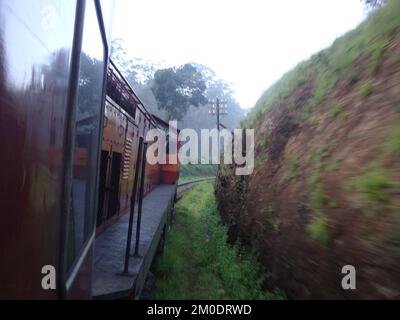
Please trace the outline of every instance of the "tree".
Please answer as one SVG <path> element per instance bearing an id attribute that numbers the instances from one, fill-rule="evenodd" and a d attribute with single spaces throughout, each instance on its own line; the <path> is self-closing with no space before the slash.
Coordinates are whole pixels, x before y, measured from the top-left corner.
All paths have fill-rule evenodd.
<path id="1" fill-rule="evenodd" d="M 199 105 L 203 105 L 208 102 L 204 95 L 206 88 L 206 84 L 201 73 L 191 64 L 186 64 L 180 67 L 158 70 L 155 74 L 152 89 L 160 109 L 166 110 L 170 119 L 181 120 L 191 105 L 198 107 Z"/>
<path id="2" fill-rule="evenodd" d="M 212 69 L 200 64 L 192 63 L 198 71 L 202 73 L 206 86 L 205 97 L 210 101 L 218 98 L 226 103 L 228 108 L 228 114 L 220 117 L 221 123 L 225 126 L 232 129 L 238 127 L 246 112 L 241 108 L 239 103 L 235 100 L 233 85 L 227 81 L 219 78 Z M 200 129 L 209 129 L 216 128 L 216 117 L 209 115 L 210 105 L 202 106 L 198 108 L 190 107 L 187 112 L 179 126 L 183 128 L 188 127 L 195 129 L 200 134 Z"/>
<path id="3" fill-rule="evenodd" d="M 386 0 L 361 0 L 369 10 L 370 9 L 378 8 L 385 4 L 386 2 Z"/>

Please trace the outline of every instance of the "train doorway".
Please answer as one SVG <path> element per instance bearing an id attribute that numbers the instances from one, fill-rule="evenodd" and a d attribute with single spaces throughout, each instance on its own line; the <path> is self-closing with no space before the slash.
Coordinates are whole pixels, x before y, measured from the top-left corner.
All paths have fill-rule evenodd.
<path id="1" fill-rule="evenodd" d="M 97 234 L 102 232 L 105 228 L 113 223 L 118 216 L 119 208 L 120 184 L 120 178 L 122 154 L 117 152 L 109 152 L 103 150 L 101 156 L 100 172 L 99 191 L 99 205 L 98 209 L 96 230 Z"/>

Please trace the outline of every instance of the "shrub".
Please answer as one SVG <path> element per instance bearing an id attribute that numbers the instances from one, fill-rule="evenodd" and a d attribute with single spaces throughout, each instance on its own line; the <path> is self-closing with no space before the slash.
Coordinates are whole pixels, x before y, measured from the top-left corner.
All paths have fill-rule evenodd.
<path id="1" fill-rule="evenodd" d="M 259 141 L 259 146 L 264 149 L 268 146 L 269 140 L 269 135 L 268 133 L 264 133 Z"/>
<path id="2" fill-rule="evenodd" d="M 373 92 L 373 84 L 372 80 L 368 80 L 362 84 L 360 88 L 361 92 L 365 97 L 370 96 Z"/>
<path id="3" fill-rule="evenodd" d="M 389 140 L 387 144 L 387 150 L 390 152 L 400 152 L 400 126 L 398 127 L 397 127 L 391 132 Z"/>
<path id="4" fill-rule="evenodd" d="M 330 112 L 332 116 L 336 118 L 343 114 L 343 107 L 337 102 L 332 102 L 330 106 Z"/>
<path id="5" fill-rule="evenodd" d="M 314 217 L 310 223 L 307 228 L 308 233 L 311 238 L 312 239 L 319 242 L 323 245 L 325 246 L 329 243 L 330 239 L 330 235 L 327 227 L 327 223 L 326 219 L 324 215 L 318 215 Z"/>
<path id="6" fill-rule="evenodd" d="M 290 155 L 287 160 L 286 169 L 285 173 L 284 174 L 284 180 L 289 181 L 293 179 L 297 178 L 298 174 L 298 169 L 300 165 L 300 161 L 299 160 L 296 156 Z"/>
<path id="7" fill-rule="evenodd" d="M 272 228 L 274 232 L 278 233 L 280 229 L 281 221 L 279 218 L 275 217 L 271 218 L 269 218 L 268 221 Z"/>
<path id="8" fill-rule="evenodd" d="M 387 192 L 392 186 L 386 173 L 382 170 L 374 169 L 358 177 L 352 179 L 349 186 L 353 188 L 360 194 L 363 207 L 366 206 L 374 205 L 387 202 L 388 198 Z"/>
<path id="9" fill-rule="evenodd" d="M 368 62 L 369 67 L 372 72 L 376 72 L 378 69 L 383 59 L 384 55 L 384 54 L 389 46 L 390 42 L 389 41 L 389 37 L 385 36 L 381 39 L 379 39 L 372 43 L 369 47 L 369 52 L 370 56 L 369 63 Z"/>
<path id="10" fill-rule="evenodd" d="M 310 198 L 310 202 L 312 210 L 319 214 L 323 214 L 324 213 L 324 209 L 328 201 L 328 199 L 321 184 L 318 184 L 312 192 L 311 191 Z"/>
<path id="11" fill-rule="evenodd" d="M 254 162 L 254 166 L 255 168 L 259 168 L 264 162 L 264 160 L 262 158 L 258 157 L 256 157 Z"/>

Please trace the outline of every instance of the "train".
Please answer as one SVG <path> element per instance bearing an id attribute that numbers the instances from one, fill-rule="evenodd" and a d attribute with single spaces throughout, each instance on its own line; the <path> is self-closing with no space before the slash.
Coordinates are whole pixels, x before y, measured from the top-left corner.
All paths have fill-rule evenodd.
<path id="1" fill-rule="evenodd" d="M 179 164 L 148 164 L 143 156 L 146 133 L 152 129 L 168 131 L 168 123 L 148 111 L 110 57 L 111 30 L 114 2 L 108 0 L 50 1 L 0 0 L 0 213 L 0 299 L 73 299 L 112 298 L 139 298 L 155 255 L 171 220 L 179 175 Z M 120 275 L 114 270 L 122 269 L 131 251 L 127 230 L 137 234 L 135 248 L 142 254 Z M 143 220 L 140 217 L 143 201 Z"/>

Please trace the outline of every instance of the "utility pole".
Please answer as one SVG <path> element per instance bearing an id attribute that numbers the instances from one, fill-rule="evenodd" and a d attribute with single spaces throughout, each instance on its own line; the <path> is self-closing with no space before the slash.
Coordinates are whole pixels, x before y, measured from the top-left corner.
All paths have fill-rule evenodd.
<path id="1" fill-rule="evenodd" d="M 210 111 L 209 112 L 210 115 L 216 115 L 217 117 L 217 129 L 219 133 L 221 125 L 220 120 L 220 116 L 222 115 L 226 115 L 228 114 L 227 107 L 227 103 L 223 101 L 219 101 L 221 100 L 218 98 L 217 98 L 214 105 L 214 102 L 212 102 L 212 107 Z"/>
<path id="2" fill-rule="evenodd" d="M 217 130 L 220 131 L 220 114 L 219 103 L 219 99 L 218 97 L 216 101 L 217 117 Z"/>

